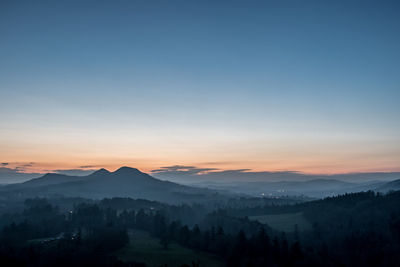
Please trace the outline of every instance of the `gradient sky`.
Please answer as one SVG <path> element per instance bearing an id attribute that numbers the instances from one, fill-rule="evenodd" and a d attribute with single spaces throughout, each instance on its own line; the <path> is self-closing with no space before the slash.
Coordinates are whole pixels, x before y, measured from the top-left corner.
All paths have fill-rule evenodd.
<path id="1" fill-rule="evenodd" d="M 145 171 L 176 164 L 223 169 L 251 169 L 257 171 L 295 170 L 310 173 L 333 173 L 379 171 L 400 171 L 400 4 L 396 1 L 28 1 L 2 1 L 0 6 L 0 162 L 28 171 L 37 171 L 76 168 L 84 165 L 114 169 L 122 165 L 134 166 Z"/>

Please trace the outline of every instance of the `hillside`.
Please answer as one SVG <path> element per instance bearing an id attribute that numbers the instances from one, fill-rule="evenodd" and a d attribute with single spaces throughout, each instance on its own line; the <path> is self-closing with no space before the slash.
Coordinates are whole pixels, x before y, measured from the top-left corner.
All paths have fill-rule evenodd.
<path id="1" fill-rule="evenodd" d="M 17 195 L 23 197 L 33 197 L 37 196 L 44 197 L 54 196 L 79 197 L 98 199 L 109 197 L 127 197 L 161 201 L 169 203 L 200 202 L 214 198 L 218 198 L 221 196 L 215 191 L 205 189 L 195 188 L 157 179 L 134 168 L 126 167 L 122 167 L 114 172 L 110 172 L 104 169 L 99 170 L 87 176 L 72 176 L 57 174 L 47 174 L 41 177 L 23 183 L 6 186 L 1 189 L 2 193 Z"/>

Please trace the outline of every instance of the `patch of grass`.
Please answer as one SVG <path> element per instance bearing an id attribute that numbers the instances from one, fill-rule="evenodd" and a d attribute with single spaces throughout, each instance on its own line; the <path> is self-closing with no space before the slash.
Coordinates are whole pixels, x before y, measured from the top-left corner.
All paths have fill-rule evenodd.
<path id="1" fill-rule="evenodd" d="M 183 247 L 176 243 L 171 243 L 168 247 L 168 249 L 164 249 L 160 244 L 159 239 L 153 237 L 148 233 L 144 231 L 136 231 L 129 231 L 130 243 L 124 248 L 117 252 L 117 257 L 124 261 L 129 261 L 144 262 L 150 267 L 157 267 L 166 265 L 169 267 L 180 266 L 184 264 L 191 266 L 192 261 L 200 263 L 200 266 L 208 267 L 215 267 L 224 266 L 223 260 L 211 254 L 200 252 Z"/>
<path id="2" fill-rule="evenodd" d="M 289 232 L 293 232 L 297 223 L 298 231 L 304 231 L 311 230 L 311 225 L 305 218 L 301 212 L 297 213 L 272 214 L 256 216 L 250 216 L 249 219 L 258 221 L 265 224 L 269 225 L 270 227 L 280 231 Z"/>

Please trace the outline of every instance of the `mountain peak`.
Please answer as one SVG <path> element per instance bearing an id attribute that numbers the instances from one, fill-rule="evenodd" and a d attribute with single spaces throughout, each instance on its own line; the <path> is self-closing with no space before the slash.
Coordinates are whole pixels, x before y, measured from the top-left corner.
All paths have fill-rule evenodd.
<path id="1" fill-rule="evenodd" d="M 112 173 L 121 174 L 142 174 L 142 172 L 135 168 L 127 167 L 128 166 L 124 166 L 122 167 Z"/>
<path id="2" fill-rule="evenodd" d="M 99 175 L 103 175 L 111 173 L 107 170 L 103 168 L 102 168 L 98 170 L 91 174 L 94 175 L 92 174 Z"/>

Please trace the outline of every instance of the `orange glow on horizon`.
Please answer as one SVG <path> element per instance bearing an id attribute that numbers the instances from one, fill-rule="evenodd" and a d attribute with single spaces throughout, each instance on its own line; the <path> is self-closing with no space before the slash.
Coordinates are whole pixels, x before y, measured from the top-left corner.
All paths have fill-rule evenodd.
<path id="1" fill-rule="evenodd" d="M 351 164 L 340 166 L 335 164 L 322 166 L 302 166 L 298 164 L 291 164 L 292 168 L 285 167 L 284 163 L 266 168 L 262 165 L 256 165 L 248 163 L 238 164 L 240 163 L 226 163 L 222 162 L 221 164 L 199 163 L 183 163 L 177 164 L 174 162 L 140 162 L 140 163 L 128 160 L 126 161 L 105 163 L 87 164 L 66 163 L 56 162 L 24 162 L 20 161 L 16 162 L 11 162 L 1 167 L 13 168 L 17 168 L 19 172 L 32 173 L 44 173 L 53 172 L 59 170 L 97 170 L 101 168 L 104 168 L 110 171 L 114 171 L 123 166 L 133 167 L 147 173 L 151 173 L 154 170 L 162 167 L 178 165 L 183 166 L 192 166 L 200 168 L 210 168 L 215 169 L 208 172 L 217 172 L 229 170 L 234 170 L 245 169 L 245 172 L 282 172 L 291 171 L 306 174 L 320 174 L 324 175 L 343 174 L 357 173 L 378 172 L 400 172 L 400 167 L 395 166 L 375 167 L 350 166 Z"/>

